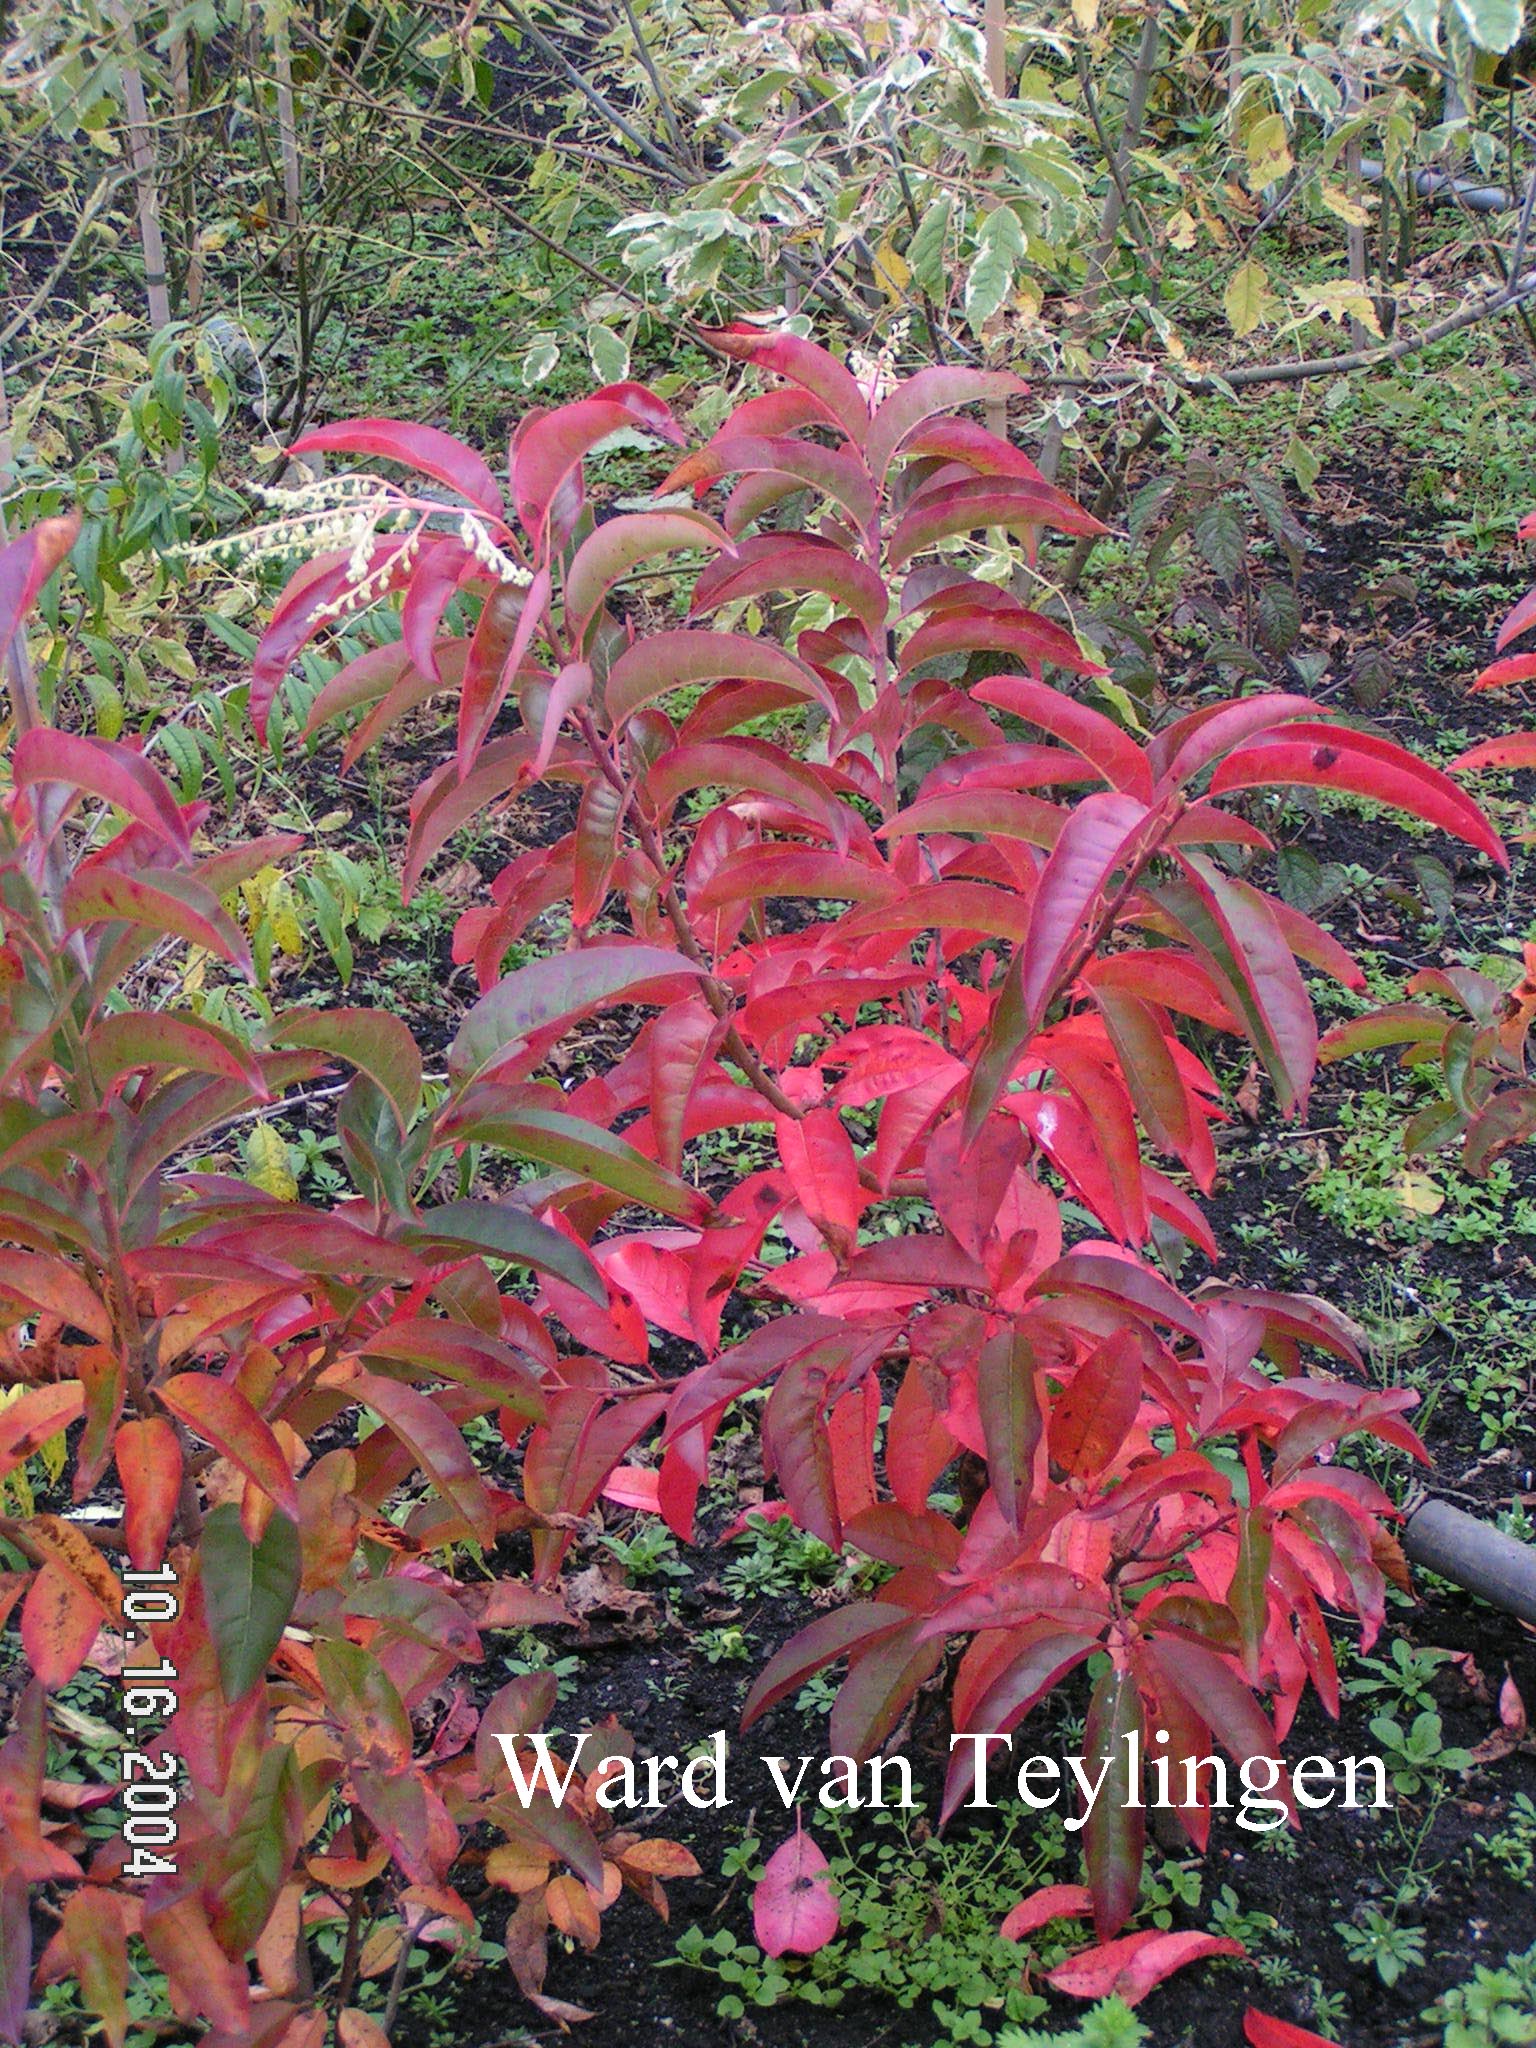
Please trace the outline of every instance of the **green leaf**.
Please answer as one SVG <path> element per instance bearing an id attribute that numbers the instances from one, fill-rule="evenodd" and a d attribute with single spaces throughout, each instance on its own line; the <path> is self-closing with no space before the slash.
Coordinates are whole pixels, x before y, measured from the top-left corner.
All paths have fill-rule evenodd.
<path id="1" fill-rule="evenodd" d="M 1454 0 L 1454 7 L 1472 41 L 1481 49 L 1501 53 L 1510 50 L 1519 38 L 1523 24 L 1523 0 Z"/>
<path id="2" fill-rule="evenodd" d="M 288 1146 L 275 1127 L 267 1122 L 258 1122 L 247 1135 L 243 1144 L 247 1181 L 276 1200 L 291 1204 L 298 1199 L 298 1184 L 292 1168 Z"/>
<path id="3" fill-rule="evenodd" d="M 994 1497 L 1008 1527 L 1017 1532 L 1022 1509 L 1029 1501 L 1035 1454 L 1044 1425 L 1036 1389 L 1034 1352 L 1026 1334 L 1016 1327 L 1004 1329 L 984 1346 L 979 1359 L 977 1395 L 987 1453 L 988 1474 Z"/>
<path id="4" fill-rule="evenodd" d="M 949 280 L 945 269 L 945 253 L 951 214 L 951 201 L 945 193 L 932 202 L 923 213 L 907 249 L 907 259 L 918 286 L 930 296 L 937 299 L 946 295 Z"/>
<path id="5" fill-rule="evenodd" d="M 985 217 L 978 234 L 976 251 L 965 284 L 964 303 L 966 318 L 974 333 L 978 333 L 1003 305 L 1011 292 L 1017 267 L 1026 252 L 1025 236 L 1017 215 L 1006 205 L 997 207 Z"/>
<path id="6" fill-rule="evenodd" d="M 1084 1836 L 1085 1860 L 1093 1896 L 1095 1931 L 1103 1942 L 1117 1934 L 1136 1905 L 1143 1859 L 1145 1818 L 1139 1806 L 1131 1804 L 1141 1790 L 1132 1780 L 1129 1735 L 1143 1736 L 1142 1708 L 1136 1682 L 1128 1670 L 1106 1670 L 1095 1687 L 1088 1714 L 1083 1746 L 1090 1777 L 1104 1771 L 1102 1791 L 1088 1816 Z"/>
<path id="7" fill-rule="evenodd" d="M 678 976 L 699 977 L 705 970 L 678 953 L 648 945 L 607 943 L 535 960 L 502 980 L 470 1009 L 448 1053 L 450 1079 L 461 1087 L 522 1048 L 527 1041 L 553 1026 L 569 1024 L 614 1000 L 643 1001 L 657 999 L 641 993 Z"/>
<path id="8" fill-rule="evenodd" d="M 510 1092 L 485 1086 L 470 1092 L 438 1128 L 441 1140 L 484 1142 L 571 1173 L 690 1223 L 700 1223 L 711 1208 L 707 1198 L 619 1137 L 561 1108 L 540 1106 Z"/>
<path id="9" fill-rule="evenodd" d="M 1236 585 L 1242 570 L 1248 539 L 1246 523 L 1232 499 L 1223 497 L 1204 507 L 1195 517 L 1192 529 L 1195 542 L 1205 560 L 1228 585 Z"/>
<path id="10" fill-rule="evenodd" d="M 300 1542 L 296 1523 L 280 1512 L 273 1513 L 259 1543 L 252 1545 L 242 1528 L 239 1508 L 227 1501 L 212 1509 L 205 1522 L 201 1540 L 202 1580 L 209 1631 L 214 1643 L 224 1696 L 232 1706 L 261 1678 L 290 1618 L 300 1585 Z"/>
<path id="11" fill-rule="evenodd" d="M 409 1128 L 421 1105 L 422 1061 L 415 1039 L 403 1021 L 382 1011 L 363 1008 L 338 1008 L 325 1010 L 299 1010 L 282 1017 L 269 1034 L 274 1045 L 304 1047 L 336 1055 L 370 1076 L 387 1095 L 403 1128 Z"/>
<path id="12" fill-rule="evenodd" d="M 1301 627 L 1300 609 L 1294 591 L 1287 584 L 1270 584 L 1260 592 L 1257 609 L 1258 630 L 1262 644 L 1273 653 L 1284 654 L 1297 642 Z"/>
<path id="13" fill-rule="evenodd" d="M 606 1291 L 586 1253 L 570 1240 L 523 1211 L 502 1204 L 465 1199 L 424 1213 L 419 1227 L 407 1233 L 409 1243 L 473 1251 L 546 1271 L 574 1286 L 600 1304 L 606 1304 Z"/>
<path id="14" fill-rule="evenodd" d="M 629 372 L 630 350 L 624 339 L 612 328 L 599 324 L 592 327 L 588 334 L 588 351 L 594 374 L 602 385 L 617 383 L 627 379 Z"/>
<path id="15" fill-rule="evenodd" d="M 224 1864 L 229 1873 L 213 1907 L 214 1931 L 227 1950 L 245 1952 L 262 1932 L 302 1837 L 304 1814 L 296 1750 L 279 1742 L 264 1750 L 250 1797 L 229 1838 Z"/>

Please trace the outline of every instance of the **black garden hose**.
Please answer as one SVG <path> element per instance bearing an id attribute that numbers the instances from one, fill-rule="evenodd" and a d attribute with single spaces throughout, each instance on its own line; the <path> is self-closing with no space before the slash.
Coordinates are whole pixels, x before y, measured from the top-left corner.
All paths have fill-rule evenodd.
<path id="1" fill-rule="evenodd" d="M 1441 1499 L 1426 1497 L 1408 1513 L 1401 1537 L 1403 1550 L 1410 1562 L 1433 1572 L 1505 1612 L 1536 1627 L 1536 1549 Z"/>

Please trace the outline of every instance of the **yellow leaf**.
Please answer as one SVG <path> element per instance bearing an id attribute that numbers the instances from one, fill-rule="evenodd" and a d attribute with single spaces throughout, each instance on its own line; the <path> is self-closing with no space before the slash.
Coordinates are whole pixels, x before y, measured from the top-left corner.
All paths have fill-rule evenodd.
<path id="1" fill-rule="evenodd" d="M 875 252 L 874 271 L 876 280 L 892 304 L 900 303 L 913 274 L 910 266 L 887 235 Z"/>
<path id="2" fill-rule="evenodd" d="M 253 922 L 259 918 L 269 903 L 273 890 L 281 878 L 280 870 L 268 863 L 241 883 L 240 888 L 249 919 Z"/>
<path id="3" fill-rule="evenodd" d="M 1017 285 L 1013 294 L 1013 306 L 1028 323 L 1039 319 L 1043 305 L 1043 293 L 1039 285 L 1032 279 L 1024 279 Z"/>
<path id="4" fill-rule="evenodd" d="M 1347 279 L 1337 279 L 1326 284 L 1309 287 L 1303 294 L 1310 312 L 1323 314 L 1342 327 L 1351 318 L 1380 338 L 1382 331 L 1374 301 L 1359 282 Z"/>
<path id="5" fill-rule="evenodd" d="M 548 1876 L 550 1861 L 548 1854 L 533 1844 L 507 1842 L 491 1850 L 486 1860 L 485 1873 L 490 1882 L 519 1893 L 531 1891 L 544 1884 Z"/>
<path id="6" fill-rule="evenodd" d="M 1287 138 L 1284 117 L 1275 111 L 1254 123 L 1245 138 L 1248 167 L 1248 184 L 1251 191 L 1260 191 L 1282 179 L 1293 168 L 1293 159 Z"/>
<path id="7" fill-rule="evenodd" d="M 286 879 L 281 879 L 273 891 L 268 908 L 274 942 L 285 955 L 296 958 L 303 953 L 303 936 L 292 893 Z"/>
<path id="8" fill-rule="evenodd" d="M 1249 258 L 1235 271 L 1226 288 L 1223 303 L 1226 314 L 1235 335 L 1241 338 L 1251 332 L 1270 316 L 1275 303 L 1269 291 L 1269 282 L 1266 271 L 1256 260 Z"/>
<path id="9" fill-rule="evenodd" d="M 1437 1214 L 1444 1205 L 1445 1193 L 1428 1174 L 1406 1171 L 1397 1177 L 1395 1185 L 1401 1205 L 1412 1214 L 1428 1217 Z"/>
<path id="10" fill-rule="evenodd" d="M 277 1200 L 285 1202 L 297 1201 L 298 1185 L 290 1164 L 287 1144 L 271 1124 L 257 1123 L 245 1141 L 247 1178 L 250 1183 Z"/>
<path id="11" fill-rule="evenodd" d="M 1071 0 L 1071 9 L 1075 23 L 1080 31 L 1086 35 L 1091 34 L 1097 29 L 1099 20 L 1099 0 Z"/>
<path id="12" fill-rule="evenodd" d="M 1167 231 L 1170 244 L 1181 251 L 1187 251 L 1195 246 L 1198 235 L 1198 225 L 1187 209 L 1181 208 L 1169 221 Z"/>
<path id="13" fill-rule="evenodd" d="M 1348 225 L 1355 226 L 1367 226 L 1372 218 L 1369 209 L 1351 198 L 1342 188 L 1325 182 L 1320 183 L 1319 196 L 1325 208 Z"/>

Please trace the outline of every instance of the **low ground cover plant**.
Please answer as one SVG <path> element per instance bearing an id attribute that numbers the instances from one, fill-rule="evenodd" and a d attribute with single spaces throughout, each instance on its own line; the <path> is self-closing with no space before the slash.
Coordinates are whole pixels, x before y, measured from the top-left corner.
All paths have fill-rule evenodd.
<path id="1" fill-rule="evenodd" d="M 561 1560 L 604 1491 L 690 1537 L 714 1439 L 734 1401 L 761 1388 L 761 1465 L 797 1525 L 890 1570 L 875 1592 L 824 1611 L 757 1675 L 748 1723 L 840 1661 L 828 1746 L 859 1762 L 895 1741 L 919 1691 L 944 1672 L 956 1731 L 945 1813 L 975 1797 L 977 1754 L 1086 1666 L 1085 1766 L 1104 1783 L 1081 1834 L 1085 1877 L 1009 1914 L 1010 1940 L 1062 1917 L 1093 1930 L 1046 1981 L 1080 1998 L 1137 2001 L 1173 1967 L 1239 1946 L 1213 1934 L 1124 1930 L 1138 1898 L 1149 1798 L 1204 1847 L 1226 1773 L 1296 1817 L 1280 1750 L 1308 1685 L 1336 1713 L 1340 1687 L 1324 1609 L 1358 1615 L 1368 1649 L 1404 1569 L 1387 1494 L 1338 1450 L 1360 1435 L 1413 1455 L 1412 1392 L 1367 1384 L 1350 1325 L 1318 1300 L 1168 1275 L 1175 1249 L 1218 1266 L 1209 1221 L 1223 1040 L 1250 1047 L 1286 1116 L 1306 1105 L 1319 1044 L 1303 966 L 1363 986 L 1344 948 L 1260 883 L 1269 844 L 1249 797 L 1302 784 L 1392 804 L 1499 862 L 1504 850 L 1476 804 L 1443 773 L 1295 695 L 1207 704 L 1149 735 L 1090 703 L 1097 663 L 1068 630 L 1018 595 L 1044 535 L 1091 536 L 1097 522 L 963 409 L 1018 393 L 1013 376 L 938 367 L 893 383 L 794 337 L 728 328 L 711 344 L 772 380 L 675 462 L 644 510 L 594 505 L 585 459 L 615 432 L 683 443 L 667 404 L 627 382 L 520 423 L 502 484 L 478 454 L 435 429 L 375 418 L 318 429 L 293 450 L 385 460 L 413 478 L 324 477 L 287 500 L 284 531 L 312 551 L 277 603 L 250 684 L 259 727 L 312 639 L 371 612 L 398 624 L 321 690 L 308 728 L 346 727 L 345 760 L 446 705 L 442 756 L 414 794 L 403 881 L 408 896 L 459 831 L 541 783 L 568 794 L 569 831 L 504 867 L 454 937 L 480 985 L 433 1086 L 398 1020 L 348 1008 L 281 1014 L 255 1045 L 180 1013 L 154 971 L 181 945 L 245 965 L 223 898 L 283 848 L 197 852 L 203 806 L 179 804 L 136 748 L 31 725 L 16 741 L 1 888 L 7 964 L 0 1190 L 7 1380 L 26 1389 L 0 1416 L 6 1470 L 67 1429 L 77 1502 L 117 1475 L 118 1522 L 12 1514 L 10 1593 L 37 1676 L 2 1759 L 6 2022 L 27 2003 L 25 1884 L 47 1880 L 63 1904 L 40 1978 L 69 1972 L 119 2042 L 129 1942 L 142 1938 L 182 2017 L 208 2020 L 215 2042 L 377 2038 L 364 1987 L 418 1940 L 474 1939 L 488 1888 L 514 1896 L 508 1954 L 537 2001 L 547 1926 L 587 1943 L 625 1883 L 659 1907 L 687 1852 L 609 1829 L 591 1776 L 573 1804 L 514 1799 L 503 1759 L 553 1711 L 552 1676 L 476 1691 L 483 1630 L 558 1623 Z M 174 1576 L 177 1613 L 147 1632 L 178 1677 L 146 1754 L 186 1773 L 177 1864 L 130 1877 L 135 1849 L 47 1813 L 46 1694 L 123 1641 L 125 1571 Z M 185 1163 L 190 1151 L 339 1060 L 353 1071 L 335 1113 L 349 1197 L 311 1210 Z M 0 649 L 71 542 L 68 522 L 38 528 L 0 557 Z M 766 1162 L 698 1173 L 700 1138 L 740 1126 L 767 1141 Z M 583 1049 L 587 1020 L 620 1010 L 625 1050 L 606 1066 Z M 491 1415 L 506 1456 L 488 1476 L 463 1432 Z M 767 1953 L 829 1939 L 837 1917 L 802 1939 L 769 1916 Z M 508 952 L 558 925 L 563 942 L 504 972 Z M 341 1926 L 340 1963 L 322 1968 L 316 1929 Z"/>

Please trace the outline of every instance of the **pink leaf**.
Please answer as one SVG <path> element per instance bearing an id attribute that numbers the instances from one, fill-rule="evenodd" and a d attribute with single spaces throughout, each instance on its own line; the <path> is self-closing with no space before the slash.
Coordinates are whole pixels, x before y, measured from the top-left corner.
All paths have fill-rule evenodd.
<path id="1" fill-rule="evenodd" d="M 187 822 L 169 789 L 155 769 L 134 748 L 115 742 L 38 727 L 19 737 L 13 754 L 13 780 L 19 788 L 46 781 L 56 781 L 102 799 L 138 821 L 184 857 L 191 853 Z"/>
<path id="2" fill-rule="evenodd" d="M 0 549 L 0 665 L 6 661 L 13 640 L 42 587 L 73 546 L 80 530 L 80 517 L 77 511 L 44 519 Z"/>
<path id="3" fill-rule="evenodd" d="M 813 1954 L 834 1937 L 840 1925 L 840 1910 L 827 1875 L 827 1859 L 813 1839 L 800 1828 L 774 1852 L 753 1895 L 753 1922 L 758 1942 L 767 1956 L 776 1958 L 788 1952 L 805 1955 Z"/>
<path id="4" fill-rule="evenodd" d="M 478 508 L 499 520 L 504 514 L 502 495 L 482 457 L 447 433 L 429 426 L 376 417 L 337 422 L 302 435 L 288 450 L 292 456 L 324 451 L 367 454 L 396 461 L 458 492 Z"/>

